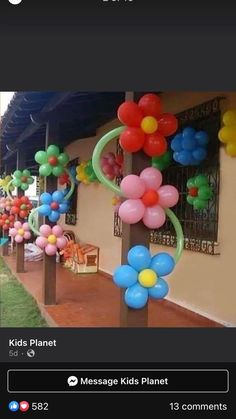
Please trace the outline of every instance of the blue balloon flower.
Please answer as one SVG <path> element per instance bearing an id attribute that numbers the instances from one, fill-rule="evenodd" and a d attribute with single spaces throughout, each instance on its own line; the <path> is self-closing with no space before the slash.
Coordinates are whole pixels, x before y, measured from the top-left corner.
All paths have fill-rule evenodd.
<path id="1" fill-rule="evenodd" d="M 129 250 L 127 258 L 128 260 L 128 264 L 119 266 L 114 272 L 113 279 L 114 283 L 121 288 L 126 288 L 124 299 L 126 304 L 131 308 L 136 309 L 140 309 L 144 307 L 148 301 L 149 297 L 156 299 L 163 299 L 168 293 L 169 288 L 167 282 L 162 277 L 170 274 L 173 270 L 175 266 L 175 262 L 173 257 L 167 253 L 163 252 L 155 255 L 152 257 L 148 248 L 142 245 L 138 245 L 133 247 Z"/>
<path id="2" fill-rule="evenodd" d="M 174 152 L 173 155 L 173 159 L 177 162 L 184 166 L 195 166 L 199 165 L 202 161 L 206 159 L 207 155 L 207 150 L 206 148 L 209 141 L 208 134 L 204 131 L 197 131 L 191 127 L 186 127 L 182 132 L 174 136 L 171 142 L 171 148 Z"/>
<path id="3" fill-rule="evenodd" d="M 42 205 L 39 207 L 38 211 L 40 215 L 48 217 L 51 222 L 57 222 L 59 219 L 61 214 L 68 212 L 69 208 L 69 204 L 67 200 L 64 199 L 64 193 L 61 191 L 57 190 L 51 194 L 47 192 L 43 193 L 40 197 L 40 201 Z"/>

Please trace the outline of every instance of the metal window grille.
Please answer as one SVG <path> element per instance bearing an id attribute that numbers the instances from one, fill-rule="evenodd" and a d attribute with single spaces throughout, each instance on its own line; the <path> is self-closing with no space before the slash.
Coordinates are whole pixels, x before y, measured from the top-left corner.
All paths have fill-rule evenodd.
<path id="1" fill-rule="evenodd" d="M 180 132 L 185 126 L 191 126 L 198 130 L 204 130 L 208 133 L 210 140 L 208 147 L 208 157 L 199 167 L 182 166 L 174 162 L 163 173 L 163 184 L 171 184 L 177 187 L 180 193 L 180 198 L 178 203 L 173 209 L 180 221 L 183 228 L 185 240 L 185 249 L 212 255 L 219 254 L 218 231 L 219 191 L 219 146 L 218 133 L 221 124 L 220 103 L 221 98 L 218 97 L 213 100 L 209 101 L 180 113 L 176 115 L 178 119 Z M 199 211 L 194 210 L 192 206 L 187 203 L 186 199 L 187 193 L 187 189 L 186 185 L 189 178 L 201 173 L 208 176 L 209 182 L 213 188 L 214 192 L 214 198 L 210 200 L 206 209 Z M 172 224 L 167 220 L 163 227 L 150 232 L 150 242 L 156 244 L 176 247 L 176 235 Z M 122 237 L 122 224 L 117 214 L 114 215 L 114 236 Z M 118 150 L 120 153 L 120 148 L 118 144 Z M 118 184 L 121 180 L 122 179 L 118 179 Z"/>

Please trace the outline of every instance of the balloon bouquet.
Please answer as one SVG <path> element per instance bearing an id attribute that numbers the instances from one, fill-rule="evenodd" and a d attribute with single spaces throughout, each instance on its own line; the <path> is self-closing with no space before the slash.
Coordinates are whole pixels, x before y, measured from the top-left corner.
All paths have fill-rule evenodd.
<path id="1" fill-rule="evenodd" d="M 154 229 L 161 227 L 165 222 L 167 216 L 174 226 L 177 237 L 177 247 L 174 257 L 165 252 L 160 253 L 152 256 L 148 248 L 141 245 L 134 246 L 129 251 L 127 257 L 127 264 L 119 266 L 114 273 L 113 280 L 116 285 L 126 289 L 124 297 L 126 304 L 132 309 L 140 309 L 145 306 L 149 298 L 158 299 L 164 298 L 168 292 L 168 284 L 163 277 L 170 274 L 181 257 L 184 243 L 183 231 L 179 221 L 170 208 L 177 204 L 179 197 L 178 189 L 171 185 L 162 185 L 162 174 L 156 167 L 148 167 L 141 171 L 140 175 L 132 174 L 124 177 L 119 186 L 112 182 L 112 176 L 108 177 L 106 171 L 103 166 L 106 162 L 102 155 L 105 146 L 118 136 L 121 147 L 125 152 L 134 153 L 142 150 L 152 158 L 161 157 L 167 153 L 167 137 L 175 133 L 179 124 L 174 115 L 167 113 L 161 113 L 161 100 L 156 94 L 147 94 L 142 97 L 137 105 L 134 101 L 126 101 L 118 108 L 118 118 L 124 125 L 113 130 L 104 135 L 97 144 L 93 153 L 92 162 L 95 173 L 99 181 L 115 193 L 116 197 L 120 197 L 120 202 L 114 202 L 114 206 L 118 204 L 117 210 L 122 222 L 129 224 L 134 224 L 142 221 L 147 228 Z M 167 155 L 166 165 L 169 159 Z"/>
<path id="2" fill-rule="evenodd" d="M 33 177 L 31 175 L 30 171 L 26 170 L 21 171 L 16 169 L 12 176 L 8 175 L 3 179 L 1 179 L 0 186 L 7 195 L 6 197 L 2 197 L 0 201 L 0 208 L 2 212 L 0 216 L 0 225 L 3 231 L 8 232 L 10 237 L 17 243 L 21 243 L 25 240 L 29 240 L 31 238 L 31 234 L 29 230 L 29 226 L 27 222 L 25 222 L 33 206 L 28 197 L 24 196 L 18 198 L 14 198 L 11 194 L 14 190 L 16 186 L 24 191 L 27 190 L 34 181 Z M 24 221 L 16 221 L 16 217 L 18 217 Z"/>
<path id="3" fill-rule="evenodd" d="M 59 148 L 55 145 L 50 145 L 46 151 L 38 151 L 35 155 L 35 161 L 40 165 L 39 170 L 39 174 L 44 177 L 52 175 L 59 178 L 63 175 L 70 187 L 69 191 L 65 194 L 63 191 L 57 190 L 51 193 L 47 192 L 42 193 L 40 197 L 40 206 L 32 210 L 29 216 L 29 227 L 37 237 L 36 241 L 36 245 L 43 250 L 49 256 L 53 256 L 67 245 L 67 240 L 63 234 L 63 229 L 58 225 L 51 226 L 47 224 L 42 225 L 37 230 L 35 218 L 37 212 L 42 216 L 47 217 L 50 222 L 55 223 L 59 220 L 60 216 L 68 211 L 69 207 L 69 200 L 74 191 L 75 183 L 73 176 L 66 167 L 70 157 L 65 153 L 60 153 Z M 61 177 L 61 182 L 63 181 Z"/>

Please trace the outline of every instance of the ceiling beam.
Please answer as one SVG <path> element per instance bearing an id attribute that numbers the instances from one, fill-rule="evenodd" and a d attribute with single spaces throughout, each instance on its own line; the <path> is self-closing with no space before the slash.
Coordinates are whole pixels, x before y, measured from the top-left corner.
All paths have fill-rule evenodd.
<path id="1" fill-rule="evenodd" d="M 25 141 L 25 140 L 36 132 L 42 124 L 43 122 L 39 121 L 36 123 L 31 122 L 26 128 L 20 135 L 16 141 L 12 146 L 15 149 L 10 152 L 7 153 L 3 158 L 3 160 L 7 161 L 16 151 L 17 149 L 17 145 L 20 144 Z M 55 94 L 51 100 L 44 106 L 42 110 L 42 114 L 46 113 L 48 114 L 54 110 L 57 106 L 59 106 L 70 98 L 73 94 L 73 92 L 60 92 Z"/>

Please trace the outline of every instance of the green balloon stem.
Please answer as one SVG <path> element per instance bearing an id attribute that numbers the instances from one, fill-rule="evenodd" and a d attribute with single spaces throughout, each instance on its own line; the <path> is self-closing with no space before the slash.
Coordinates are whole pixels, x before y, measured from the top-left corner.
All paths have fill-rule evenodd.
<path id="1" fill-rule="evenodd" d="M 178 262 L 181 257 L 184 247 L 184 237 L 182 227 L 178 219 L 172 210 L 169 209 L 165 209 L 166 214 L 172 223 L 175 229 L 177 240 L 177 247 L 174 255 L 174 259 L 176 263 Z"/>
<path id="2" fill-rule="evenodd" d="M 65 171 L 69 176 L 71 184 L 70 189 L 70 190 L 65 197 L 64 200 L 69 200 L 73 193 L 75 188 L 75 182 L 73 178 L 73 177 L 68 169 L 65 169 Z"/>
<path id="3" fill-rule="evenodd" d="M 30 214 L 28 219 L 28 223 L 30 228 L 36 236 L 40 236 L 40 233 L 35 227 L 36 224 L 35 219 L 34 217 L 39 208 L 38 206 L 37 208 L 33 209 Z"/>
<path id="4" fill-rule="evenodd" d="M 116 194 L 122 196 L 121 188 L 107 178 L 102 171 L 100 162 L 101 158 L 101 155 L 106 145 L 111 141 L 118 136 L 124 131 L 125 127 L 121 126 L 109 132 L 102 137 L 96 145 L 93 152 L 92 161 L 93 168 L 96 175 L 99 181 L 105 186 L 111 190 Z"/>
<path id="5" fill-rule="evenodd" d="M 7 195 L 10 200 L 13 200 L 13 197 L 10 192 L 10 187 L 13 182 L 13 178 L 7 185 L 6 190 Z"/>

